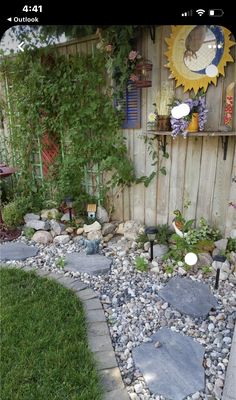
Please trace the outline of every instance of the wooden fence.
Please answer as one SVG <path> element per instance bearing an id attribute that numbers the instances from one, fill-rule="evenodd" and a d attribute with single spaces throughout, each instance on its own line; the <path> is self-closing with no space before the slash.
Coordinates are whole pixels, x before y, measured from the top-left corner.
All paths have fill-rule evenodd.
<path id="1" fill-rule="evenodd" d="M 134 219 L 152 225 L 172 222 L 174 209 L 182 210 L 186 218 L 194 218 L 198 219 L 202 216 L 217 227 L 224 233 L 228 234 L 231 229 L 236 227 L 236 210 L 228 204 L 236 201 L 236 136 L 232 134 L 228 137 L 227 158 L 223 160 L 223 141 L 222 136 L 198 136 L 194 133 L 186 139 L 179 137 L 174 140 L 171 136 L 166 136 L 166 149 L 170 156 L 167 160 L 160 155 L 161 165 L 166 167 L 167 175 L 158 174 L 146 188 L 143 183 L 134 185 L 115 196 L 115 210 L 112 218 L 123 220 Z M 152 88 L 142 89 L 141 113 L 142 119 L 142 129 L 127 129 L 123 130 L 127 145 L 128 153 L 134 164 L 137 177 L 148 175 L 157 168 L 152 163 L 144 138 L 146 134 L 147 116 L 153 109 L 152 105 L 155 100 L 157 91 L 161 92 L 162 85 L 166 82 L 173 87 L 176 97 L 182 97 L 183 93 L 181 88 L 175 89 L 175 83 L 173 79 L 169 79 L 170 72 L 165 66 L 167 60 L 164 54 L 167 49 L 164 39 L 170 35 L 170 26 L 156 27 L 156 39 L 154 44 L 151 39 L 149 33 L 145 31 L 139 52 L 153 62 L 153 71 Z M 207 91 L 208 118 L 205 130 L 219 133 L 223 124 L 223 112 L 225 89 L 229 83 L 236 80 L 236 63 L 228 63 L 225 69 L 227 75 L 218 79 L 217 87 L 210 85 Z M 72 41 L 57 46 L 61 54 L 93 53 L 98 39 L 94 36 Z M 233 132 L 236 132 L 236 119 L 234 114 Z M 235 47 L 231 49 L 234 60 L 236 56 Z M 184 210 L 184 204 L 190 203 L 188 208 Z M 159 152 L 158 141 L 156 141 L 156 147 Z"/>

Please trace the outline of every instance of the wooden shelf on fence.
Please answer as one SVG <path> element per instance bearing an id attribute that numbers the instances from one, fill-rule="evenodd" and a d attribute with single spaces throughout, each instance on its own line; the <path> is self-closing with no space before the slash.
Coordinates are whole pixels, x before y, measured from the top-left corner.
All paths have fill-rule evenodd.
<path id="1" fill-rule="evenodd" d="M 188 138 L 205 137 L 221 137 L 223 150 L 223 160 L 226 160 L 227 154 L 229 136 L 235 136 L 236 138 L 236 132 L 232 132 L 232 131 L 228 132 L 222 131 L 210 131 L 208 132 L 204 132 L 188 133 L 187 136 Z M 152 134 L 158 136 L 163 136 L 163 148 L 164 152 L 166 151 L 166 147 L 167 143 L 166 142 L 166 138 L 167 136 L 171 136 L 172 131 L 147 131 L 146 134 Z M 177 137 L 183 137 L 182 135 L 178 135 Z"/>
<path id="2" fill-rule="evenodd" d="M 222 131 L 213 131 L 215 132 L 210 131 L 208 132 L 204 132 L 188 133 L 187 137 L 192 137 L 207 136 L 211 137 L 222 136 L 236 136 L 236 132 L 231 132 L 233 131 L 228 132 Z M 171 136 L 172 131 L 150 131 L 152 130 L 148 131 L 147 130 L 146 134 L 151 134 L 159 136 L 163 135 L 166 136 Z M 182 137 L 182 135 L 178 135 L 177 137 Z"/>

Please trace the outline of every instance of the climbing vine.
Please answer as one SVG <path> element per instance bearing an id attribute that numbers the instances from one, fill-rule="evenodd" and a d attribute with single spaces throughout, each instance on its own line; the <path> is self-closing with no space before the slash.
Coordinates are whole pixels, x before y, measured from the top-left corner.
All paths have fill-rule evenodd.
<path id="1" fill-rule="evenodd" d="M 104 193 L 116 185 L 128 185 L 135 181 L 133 167 L 127 156 L 127 151 L 120 129 L 120 118 L 113 105 L 110 89 L 106 84 L 106 77 L 104 69 L 104 54 L 97 52 L 93 56 L 75 55 L 68 57 L 60 56 L 54 51 L 37 50 L 17 55 L 14 60 L 2 62 L 1 69 L 2 73 L 7 76 L 10 88 L 9 99 L 6 108 L 11 126 L 11 145 L 16 155 L 16 163 L 19 173 L 19 177 L 15 191 L 23 196 L 28 197 L 39 191 L 40 185 L 34 173 L 32 163 L 32 153 L 38 141 L 42 142 L 42 137 L 46 134 L 56 142 L 61 150 L 58 155 L 57 159 L 50 169 L 45 180 L 43 194 L 47 191 L 49 196 L 56 195 L 58 202 L 69 194 L 84 201 L 86 195 L 83 185 L 84 169 L 98 164 L 101 172 L 109 172 L 109 179 L 104 184 Z"/>

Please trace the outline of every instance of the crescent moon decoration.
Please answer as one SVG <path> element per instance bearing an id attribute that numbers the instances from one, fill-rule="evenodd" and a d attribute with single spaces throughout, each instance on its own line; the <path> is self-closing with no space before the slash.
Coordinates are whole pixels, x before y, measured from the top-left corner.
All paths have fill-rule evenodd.
<path id="1" fill-rule="evenodd" d="M 224 68 L 228 62 L 233 62 L 234 60 L 230 53 L 230 48 L 236 44 L 230 37 L 232 33 L 224 27 L 213 25 L 205 26 L 205 34 L 203 26 L 197 25 L 189 25 L 187 26 L 171 26 L 172 31 L 170 37 L 165 38 L 168 48 L 166 55 L 168 62 L 165 66 L 170 69 L 171 74 L 170 77 L 176 79 L 176 87 L 182 85 L 185 92 L 193 89 L 196 94 L 202 88 L 205 93 L 210 83 L 212 83 L 216 86 L 217 82 L 217 78 L 221 75 L 225 76 Z M 218 73 L 214 76 L 207 75 L 207 67 L 213 66 Z M 194 63 L 194 68 L 189 67 Z"/>

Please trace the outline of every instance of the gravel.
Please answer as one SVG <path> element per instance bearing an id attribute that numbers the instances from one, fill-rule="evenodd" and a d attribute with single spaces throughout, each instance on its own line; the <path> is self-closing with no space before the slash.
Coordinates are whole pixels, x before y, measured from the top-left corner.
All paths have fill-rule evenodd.
<path id="1" fill-rule="evenodd" d="M 86 273 L 65 273 L 71 276 L 78 277 L 95 291 L 99 297 L 104 309 L 112 340 L 113 345 L 120 370 L 131 399 L 136 400 L 166 400 L 163 396 L 151 394 L 141 374 L 135 367 L 132 357 L 132 349 L 142 343 L 150 341 L 150 336 L 160 328 L 166 326 L 177 332 L 183 333 L 190 336 L 205 347 L 204 365 L 206 380 L 205 391 L 192 394 L 187 399 L 220 400 L 222 392 L 229 356 L 236 316 L 236 296 L 235 285 L 227 280 L 220 281 L 219 290 L 214 290 L 215 277 L 205 275 L 201 272 L 189 272 L 185 275 L 192 279 L 208 284 L 216 298 L 218 304 L 215 310 L 211 310 L 206 318 L 196 318 L 181 314 L 159 297 L 158 292 L 176 272 L 171 275 L 164 272 L 160 261 L 153 266 L 157 270 L 145 272 L 139 272 L 135 267 L 135 258 L 140 255 L 148 257 L 148 253 L 144 253 L 133 243 L 131 247 L 123 240 L 108 243 L 107 247 L 100 250 L 101 254 L 114 258 L 110 273 L 100 276 L 90 276 Z M 36 257 L 21 261 L 9 261 L 4 264 L 26 265 L 64 273 L 66 272 L 61 268 L 57 267 L 59 261 L 68 253 L 79 251 L 85 252 L 84 247 L 77 242 L 70 241 L 69 243 L 63 244 L 38 245 L 39 251 Z M 22 236 L 18 241 L 31 245 L 36 244 Z"/>

